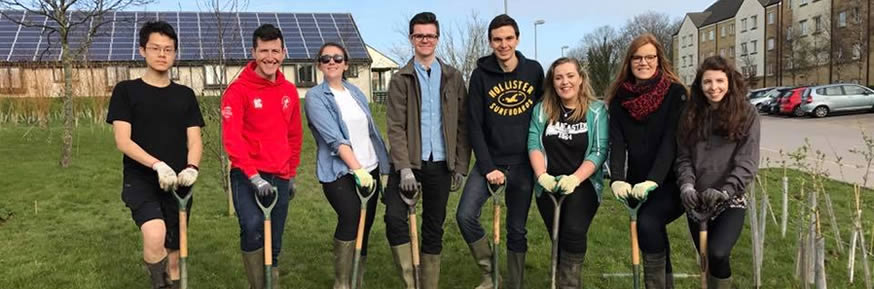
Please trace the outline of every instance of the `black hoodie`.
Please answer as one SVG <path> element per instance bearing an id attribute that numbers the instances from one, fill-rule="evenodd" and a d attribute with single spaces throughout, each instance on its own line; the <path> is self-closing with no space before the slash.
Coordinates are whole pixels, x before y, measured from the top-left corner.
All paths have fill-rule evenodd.
<path id="1" fill-rule="evenodd" d="M 487 174 L 496 169 L 498 165 L 515 165 L 528 163 L 527 142 L 528 127 L 533 107 L 542 95 L 544 74 L 543 69 L 537 61 L 526 59 L 520 52 L 515 51 L 518 63 L 513 72 L 504 72 L 498 63 L 497 57 L 493 54 L 478 59 L 477 66 L 470 76 L 468 103 L 468 123 L 469 141 L 477 159 L 476 163 L 481 174 Z"/>

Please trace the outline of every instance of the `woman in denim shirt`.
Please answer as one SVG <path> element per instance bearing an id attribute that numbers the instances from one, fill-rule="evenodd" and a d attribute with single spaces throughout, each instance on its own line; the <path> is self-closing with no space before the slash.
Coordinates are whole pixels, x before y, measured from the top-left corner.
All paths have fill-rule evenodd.
<path id="1" fill-rule="evenodd" d="M 344 79 L 343 73 L 348 67 L 348 54 L 342 46 L 336 43 L 326 43 L 320 48 L 317 66 L 324 76 L 324 82 L 306 92 L 305 111 L 309 126 L 317 145 L 317 175 L 326 197 L 338 216 L 338 222 L 334 233 L 335 275 L 334 288 L 350 288 L 353 262 L 355 240 L 361 205 L 356 192 L 356 185 L 368 190 L 374 186 L 380 187 L 379 174 L 389 174 L 388 156 L 384 143 L 371 115 L 366 97 L 358 88 Z M 378 198 L 372 198 L 368 201 L 364 235 L 361 257 L 362 272 L 366 258 L 368 237 L 373 221 Z M 362 274 L 354 282 L 361 282 Z"/>

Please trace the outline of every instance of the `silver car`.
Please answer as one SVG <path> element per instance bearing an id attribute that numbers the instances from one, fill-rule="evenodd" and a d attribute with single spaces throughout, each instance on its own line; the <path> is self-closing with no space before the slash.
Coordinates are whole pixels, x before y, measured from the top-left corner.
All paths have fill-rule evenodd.
<path id="1" fill-rule="evenodd" d="M 779 86 L 781 87 L 773 87 L 756 89 L 749 92 L 747 97 L 749 102 L 756 107 L 758 111 L 763 112 L 769 112 L 770 105 L 783 90 L 788 87 Z"/>
<path id="2" fill-rule="evenodd" d="M 803 112 L 810 114 L 816 117 L 824 117 L 833 112 L 853 111 L 862 110 L 874 110 L 874 91 L 861 85 L 851 84 L 831 84 L 811 87 L 811 91 L 809 96 L 803 98 L 800 108 Z"/>

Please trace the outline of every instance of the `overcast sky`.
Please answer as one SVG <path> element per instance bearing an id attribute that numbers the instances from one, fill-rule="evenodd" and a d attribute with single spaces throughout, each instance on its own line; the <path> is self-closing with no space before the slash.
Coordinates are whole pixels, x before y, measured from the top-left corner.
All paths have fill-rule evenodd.
<path id="1" fill-rule="evenodd" d="M 534 20 L 543 19 L 546 23 L 537 27 L 538 58 L 544 67 L 561 55 L 561 47 L 565 45 L 575 47 L 584 34 L 600 26 L 609 25 L 618 28 L 633 16 L 650 10 L 667 13 L 673 17 L 680 18 L 688 12 L 702 11 L 716 0 L 582 0 L 578 1 L 564 0 L 508 0 L 508 12 L 520 25 L 520 43 L 517 49 L 530 58 L 534 58 Z M 396 26 L 406 28 L 408 17 L 422 11 L 435 12 L 443 30 L 456 23 L 463 23 L 473 11 L 486 21 L 504 11 L 504 0 L 452 0 L 430 1 L 402 0 L 340 0 L 276 1 L 250 0 L 246 12 L 324 12 L 351 13 L 366 43 L 387 54 L 394 43 L 405 40 L 395 30 Z M 184 11 L 198 11 L 197 0 L 159 0 L 156 4 L 132 9 L 152 11 L 177 11 L 180 7 Z"/>

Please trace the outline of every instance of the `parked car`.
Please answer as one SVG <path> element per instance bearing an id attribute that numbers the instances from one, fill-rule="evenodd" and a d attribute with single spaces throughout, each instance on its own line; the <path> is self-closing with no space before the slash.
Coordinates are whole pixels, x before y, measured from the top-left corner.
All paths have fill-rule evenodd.
<path id="1" fill-rule="evenodd" d="M 758 111 L 763 112 L 770 112 L 770 105 L 777 96 L 778 96 L 789 87 L 768 87 L 770 88 L 765 88 L 754 90 L 749 93 L 748 101 L 757 108 Z"/>
<path id="2" fill-rule="evenodd" d="M 781 114 L 797 116 L 803 116 L 806 114 L 800 108 L 802 101 L 802 97 L 807 96 L 811 90 L 807 87 L 800 87 L 789 90 L 781 96 L 778 106 L 780 115 Z"/>
<path id="3" fill-rule="evenodd" d="M 824 117 L 833 112 L 868 110 L 874 110 L 874 91 L 864 86 L 853 84 L 831 84 L 811 87 L 809 93 L 804 94 L 800 108 L 805 114 L 810 114 L 816 117 Z"/>

